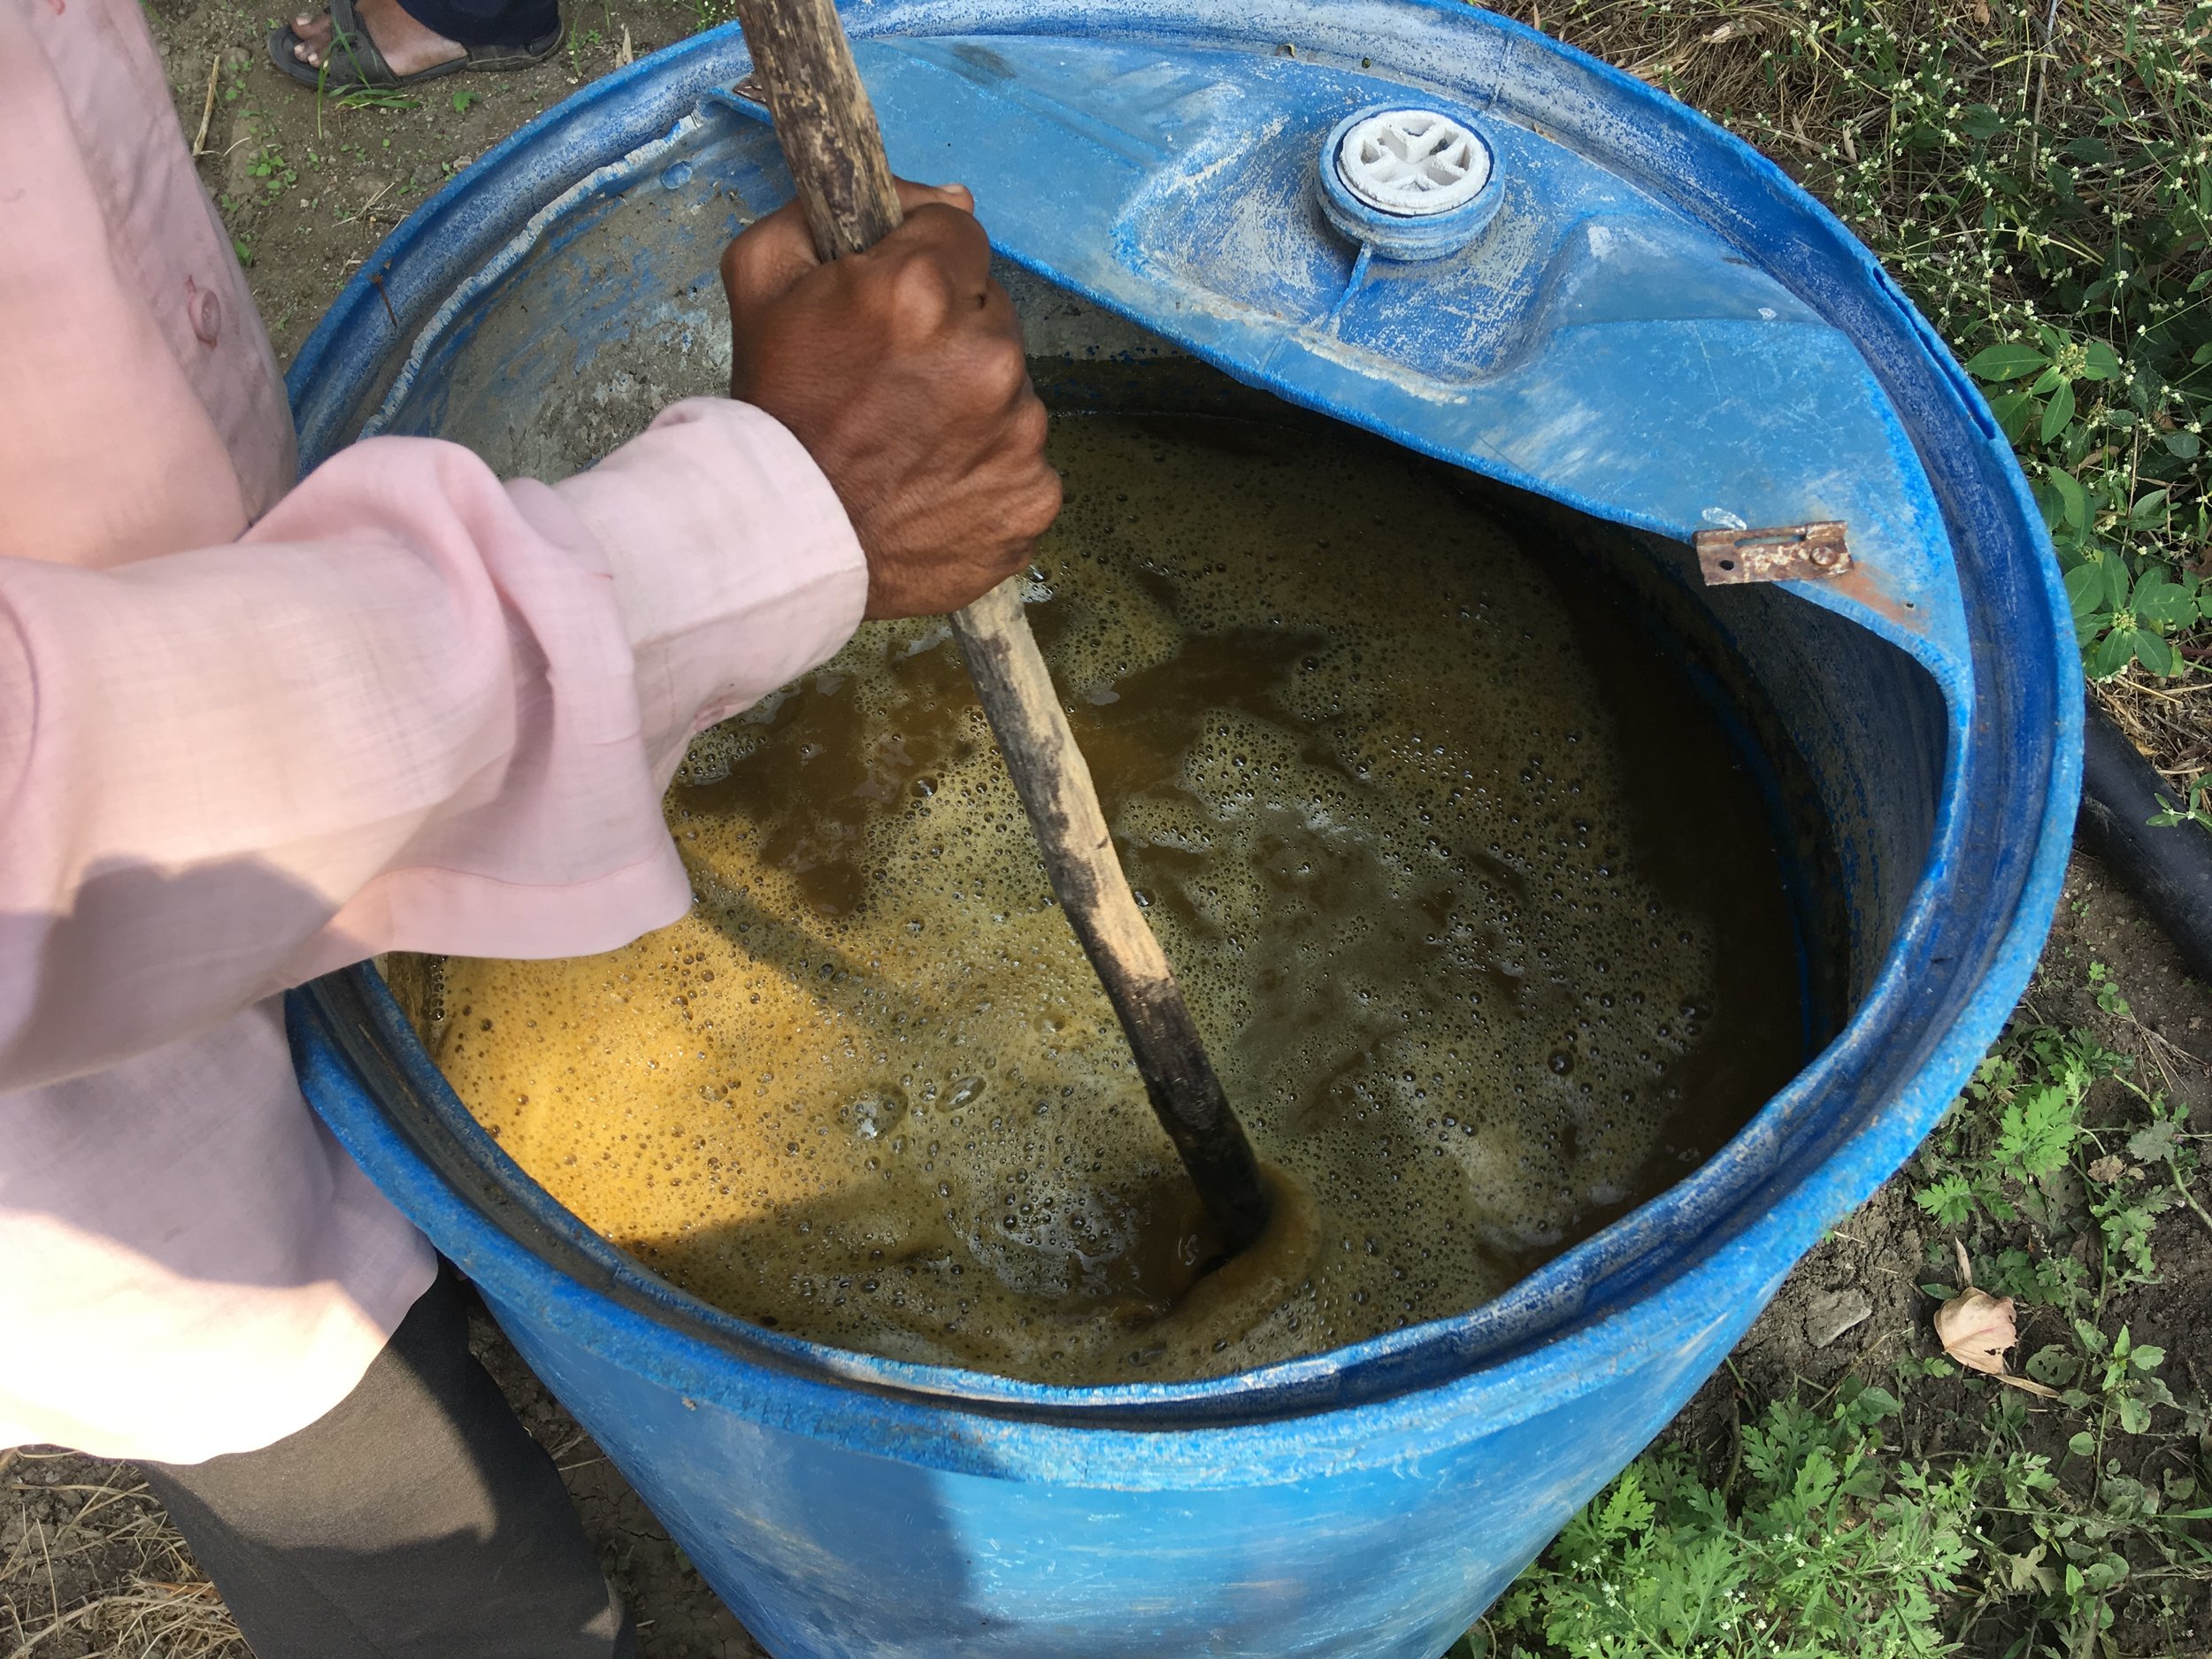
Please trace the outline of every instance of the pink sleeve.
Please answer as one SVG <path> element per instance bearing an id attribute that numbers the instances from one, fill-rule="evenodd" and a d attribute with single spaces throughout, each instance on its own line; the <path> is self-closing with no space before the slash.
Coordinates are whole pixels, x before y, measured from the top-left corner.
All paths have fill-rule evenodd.
<path id="1" fill-rule="evenodd" d="M 827 658 L 850 635 L 865 603 L 865 564 L 836 495 L 796 442 L 770 417 L 741 404 L 698 399 L 676 405 L 594 471 L 556 486 L 501 482 L 468 450 L 439 442 L 382 437 L 357 445 L 316 470 L 239 541 L 96 572 L 22 557 L 0 559 L 0 1094 L 88 1071 L 207 1027 L 281 987 L 389 948 L 525 957 L 607 950 L 682 913 L 688 886 L 660 817 L 659 795 L 691 733 Z"/>

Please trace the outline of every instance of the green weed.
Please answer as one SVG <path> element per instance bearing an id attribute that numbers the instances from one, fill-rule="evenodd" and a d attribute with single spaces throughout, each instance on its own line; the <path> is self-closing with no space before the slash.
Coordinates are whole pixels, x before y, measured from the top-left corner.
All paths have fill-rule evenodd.
<path id="1" fill-rule="evenodd" d="M 1970 31 L 1910 27 L 1908 5 L 1806 6 L 1776 55 L 1791 73 L 1839 75 L 1874 105 L 1863 150 L 1848 138 L 1823 147 L 1809 179 L 1890 262 L 1989 390 L 1991 411 L 2027 465 L 2065 571 L 2088 672 L 2104 678 L 2135 662 L 2161 676 L 2180 671 L 2176 644 L 2212 616 L 2212 597 L 2185 567 L 2212 534 L 2201 433 L 2212 396 L 2212 106 L 2206 79 L 2212 8 L 2093 0 L 2021 17 L 2020 34 L 1974 41 Z"/>
<path id="2" fill-rule="evenodd" d="M 298 180 L 297 169 L 288 162 L 280 148 L 273 144 L 264 144 L 247 170 L 250 176 L 260 181 L 266 198 L 273 202 Z"/>
<path id="3" fill-rule="evenodd" d="M 393 88 L 357 87 L 333 96 L 332 102 L 339 108 L 349 110 L 380 110 L 397 111 L 411 111 L 420 107 L 420 101 Z"/>
<path id="4" fill-rule="evenodd" d="M 1538 1659 L 1835 1659 L 1973 1652 L 2011 1659 L 2114 1659 L 2181 1653 L 2212 1586 L 2205 1400 L 2169 1382 L 2165 1352 L 2135 1336 L 2127 1312 L 2161 1285 L 2152 1246 L 2162 1220 L 2185 1208 L 2212 1229 L 2193 1187 L 2204 1137 L 2189 1130 L 2189 1109 L 2138 1076 L 2139 1063 L 2092 1032 L 2021 1018 L 1985 1061 L 1911 1167 L 1915 1201 L 1940 1231 L 1923 1264 L 1931 1306 L 1955 1294 L 1957 1240 L 1969 1250 L 1975 1283 L 2016 1303 L 2018 1370 L 2057 1395 L 2030 1402 L 1935 1355 L 1897 1361 L 1888 1391 L 1848 1376 L 1824 1410 L 1787 1400 L 1770 1404 L 1719 1473 L 1677 1444 L 1654 1448 L 1582 1511 L 1471 1637 L 1470 1653 Z M 2103 964 L 2090 964 L 2085 982 L 2101 1017 L 2148 1042 L 2124 992 Z M 1913 1440 L 1946 1449 L 1901 1457 L 1883 1434 L 1901 1416 L 1916 1422 Z"/>
<path id="5" fill-rule="evenodd" d="M 2184 804 L 2178 806 L 2162 793 L 2154 797 L 2162 810 L 2147 820 L 2153 826 L 2168 827 L 2189 822 L 2212 832 L 2212 808 L 2208 807 L 2208 798 L 2212 796 L 2212 774 L 2201 774 L 2193 780 L 2184 793 Z"/>
<path id="6" fill-rule="evenodd" d="M 1853 1387 L 1826 1413 L 1780 1401 L 1742 1432 L 1739 1480 L 1708 1486 L 1687 1454 L 1669 1447 L 1642 1458 L 1571 1521 L 1540 1563 L 1518 1580 L 1493 1616 L 1494 1636 L 1505 1652 L 1522 1646 L 1576 1659 L 1807 1659 L 1839 1654 L 1888 1659 L 1948 1651 L 1938 1627 L 1939 1607 L 1974 1555 L 1967 1532 L 1975 1511 L 1973 1472 L 1956 1470 L 1938 1475 L 1886 1459 L 1878 1425 L 1901 1409 L 1897 1399 L 1879 1387 Z"/>

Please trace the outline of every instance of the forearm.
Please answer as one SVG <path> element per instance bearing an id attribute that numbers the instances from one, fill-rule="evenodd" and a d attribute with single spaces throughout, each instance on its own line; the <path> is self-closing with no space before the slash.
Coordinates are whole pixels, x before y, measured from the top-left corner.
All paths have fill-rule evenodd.
<path id="1" fill-rule="evenodd" d="M 465 449 L 420 440 L 376 440 L 343 453 L 304 481 L 242 541 L 102 572 L 0 559 L 0 788 L 6 855 L 0 865 L 0 1091 L 82 1071 L 211 1024 L 280 986 L 386 948 L 491 955 L 580 954 L 610 948 L 680 913 L 687 891 L 658 815 L 658 791 L 692 729 L 828 656 L 859 618 L 865 570 L 828 488 L 780 427 L 736 406 L 681 405 L 594 474 L 558 486 L 502 485 Z"/>

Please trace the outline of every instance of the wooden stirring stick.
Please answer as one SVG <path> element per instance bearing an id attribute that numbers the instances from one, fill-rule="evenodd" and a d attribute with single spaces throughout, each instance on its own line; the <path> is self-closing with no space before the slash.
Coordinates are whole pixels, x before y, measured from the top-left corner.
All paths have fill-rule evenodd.
<path id="1" fill-rule="evenodd" d="M 1017 576 L 952 616 L 951 623 L 980 701 L 1042 850 L 1052 887 L 1116 1010 L 1158 1118 L 1172 1140 L 1228 1254 L 1240 1252 L 1264 1230 L 1271 1206 L 1254 1153 L 1221 1087 L 1164 954 L 1141 916 L 1113 849 L 1094 788 L 1025 618 Z M 818 254 L 825 261 L 865 250 L 897 227 L 902 219 L 877 121 L 832 0 L 737 0 L 738 15 Z"/>

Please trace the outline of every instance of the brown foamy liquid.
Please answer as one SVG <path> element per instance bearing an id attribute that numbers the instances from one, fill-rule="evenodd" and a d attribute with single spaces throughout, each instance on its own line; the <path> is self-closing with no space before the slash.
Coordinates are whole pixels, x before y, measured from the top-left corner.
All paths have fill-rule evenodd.
<path id="1" fill-rule="evenodd" d="M 1279 1226 L 1246 1260 L 1194 1283 L 1209 1248 L 1193 1194 L 1146 1099 L 1110 1008 L 1051 896 L 1029 830 L 942 624 L 868 625 L 834 662 L 696 740 L 666 804 L 698 901 L 686 919 L 611 955 L 572 962 L 430 964 L 424 1033 L 464 1101 L 529 1172 L 593 1227 L 692 1293 L 757 1324 L 850 1348 L 1070 1384 L 1206 1377 L 1320 1350 L 1474 1307 L 1709 1154 L 1801 1061 L 1799 978 L 1778 865 L 1758 795 L 1686 683 L 1598 595 L 1557 588 L 1543 561 L 1430 470 L 1382 447 L 1218 419 L 1090 416 L 1055 423 L 1069 507 L 1040 553 L 1031 611 L 1136 887 L 1178 972 L 1228 1092 L 1282 1189 Z"/>

